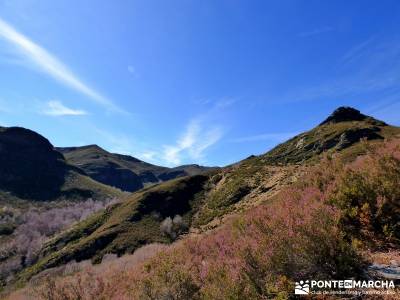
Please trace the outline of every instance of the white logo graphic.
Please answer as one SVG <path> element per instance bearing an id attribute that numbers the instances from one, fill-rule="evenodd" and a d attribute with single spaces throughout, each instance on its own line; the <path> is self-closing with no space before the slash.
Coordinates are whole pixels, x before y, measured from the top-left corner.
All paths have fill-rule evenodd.
<path id="1" fill-rule="evenodd" d="M 309 280 L 305 280 L 307 281 L 303 281 L 295 282 L 295 294 L 301 295 L 305 295 L 309 294 L 310 289 Z"/>
<path id="2" fill-rule="evenodd" d="M 344 280 L 344 288 L 349 288 L 347 289 L 351 288 L 349 289 L 353 288 L 353 280 Z"/>

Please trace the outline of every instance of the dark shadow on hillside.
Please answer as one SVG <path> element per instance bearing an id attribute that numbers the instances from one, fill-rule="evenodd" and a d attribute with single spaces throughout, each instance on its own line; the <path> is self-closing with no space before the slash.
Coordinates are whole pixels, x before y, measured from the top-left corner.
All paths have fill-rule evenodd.
<path id="1" fill-rule="evenodd" d="M 50 200 L 59 196 L 61 187 L 65 183 L 65 178 L 68 168 L 62 154 L 54 150 L 49 141 L 40 135 L 30 130 L 17 127 L 12 127 L 8 128 L 0 128 L 0 189 L 7 191 L 21 198 L 36 200 Z"/>
<path id="2" fill-rule="evenodd" d="M 144 193 L 143 197 L 140 201 L 137 209 L 138 213 L 134 217 L 132 221 L 135 221 L 145 215 L 151 214 L 153 212 L 159 213 L 162 218 L 178 215 L 183 215 L 193 209 L 191 201 L 194 200 L 194 196 L 203 189 L 203 186 L 209 177 L 205 175 L 197 175 L 178 180 L 166 188 L 161 188 L 164 186 L 157 187 L 148 191 L 149 192 Z"/>

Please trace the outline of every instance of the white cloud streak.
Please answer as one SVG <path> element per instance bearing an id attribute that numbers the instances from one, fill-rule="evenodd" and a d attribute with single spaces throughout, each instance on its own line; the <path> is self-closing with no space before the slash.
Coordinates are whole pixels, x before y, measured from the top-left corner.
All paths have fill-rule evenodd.
<path id="1" fill-rule="evenodd" d="M 349 49 L 347 53 L 345 53 L 341 59 L 341 63 L 343 64 L 347 64 L 357 59 L 359 59 L 363 56 L 365 56 L 368 51 L 376 40 L 375 36 L 373 36 Z"/>
<path id="2" fill-rule="evenodd" d="M 156 158 L 157 154 L 157 152 L 153 151 L 148 151 L 141 153 L 137 154 L 137 156 L 138 158 L 143 160 L 147 162 L 156 163 L 158 162 Z"/>
<path id="3" fill-rule="evenodd" d="M 187 127 L 186 131 L 176 143 L 175 145 L 170 145 L 164 146 L 163 160 L 170 165 L 179 165 L 184 158 L 196 159 L 197 160 L 201 158 L 206 150 L 220 140 L 222 136 L 222 130 L 218 127 L 210 128 L 204 130 L 201 123 L 197 120 L 192 120 Z"/>
<path id="4" fill-rule="evenodd" d="M 42 113 L 46 115 L 55 116 L 77 116 L 86 115 L 87 113 L 86 111 L 69 108 L 64 105 L 59 101 L 53 100 L 55 101 L 50 101 L 47 103 L 47 107 Z"/>
<path id="5" fill-rule="evenodd" d="M 95 102 L 113 111 L 121 112 L 123 111 L 108 99 L 93 89 L 88 86 L 77 77 L 71 70 L 52 54 L 19 32 L 9 24 L 0 18 L 0 37 L 7 41 L 19 50 L 20 56 L 29 62 L 37 66 L 39 69 L 65 85 L 85 95 Z"/>

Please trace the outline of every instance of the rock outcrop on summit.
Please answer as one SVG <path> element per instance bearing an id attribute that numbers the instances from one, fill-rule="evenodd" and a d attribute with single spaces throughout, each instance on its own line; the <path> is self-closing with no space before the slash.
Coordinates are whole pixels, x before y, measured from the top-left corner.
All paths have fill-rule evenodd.
<path id="1" fill-rule="evenodd" d="M 268 162 L 275 164 L 296 163 L 300 163 L 316 155 L 329 150 L 333 151 L 342 150 L 347 148 L 358 142 L 362 139 L 371 140 L 380 140 L 384 138 L 387 131 L 390 131 L 392 127 L 388 125 L 384 122 L 363 114 L 359 110 L 349 107 L 339 107 L 326 119 L 316 127 L 311 130 L 296 136 L 288 141 L 277 146 L 263 156 Z"/>

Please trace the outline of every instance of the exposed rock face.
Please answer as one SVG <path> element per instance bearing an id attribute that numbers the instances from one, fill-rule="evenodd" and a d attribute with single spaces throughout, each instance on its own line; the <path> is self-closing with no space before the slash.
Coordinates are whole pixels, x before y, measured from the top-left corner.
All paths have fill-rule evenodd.
<path id="1" fill-rule="evenodd" d="M 64 177 L 68 167 L 65 162 L 63 155 L 56 151 L 47 139 L 40 135 L 28 129 L 17 127 L 11 127 L 9 128 L 0 128 L 0 189 L 11 192 L 18 196 L 23 198 L 40 199 L 49 199 L 55 196 L 59 191 L 61 186 L 64 182 Z"/>
<path id="2" fill-rule="evenodd" d="M 319 141 L 313 144 L 309 144 L 306 150 L 311 149 L 315 150 L 315 153 L 318 154 L 324 151 L 334 148 L 337 150 L 341 150 L 351 146 L 355 143 L 360 142 L 361 139 L 371 140 L 378 139 L 383 139 L 383 137 L 379 135 L 379 128 L 373 128 L 368 128 L 350 129 L 342 133 L 324 141 Z"/>
<path id="3" fill-rule="evenodd" d="M 356 129 L 349 130 L 341 134 L 337 143 L 335 146 L 337 150 L 345 149 L 346 148 L 357 142 L 358 142 L 362 139 L 372 140 L 377 139 L 383 139 L 383 138 L 379 133 L 379 128 L 375 127 L 370 128 Z"/>

